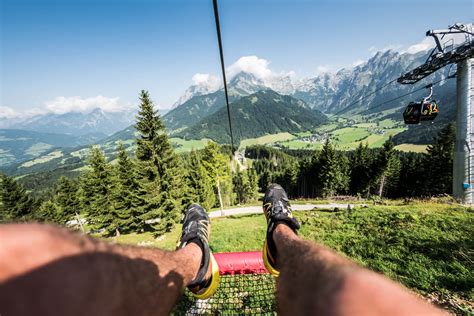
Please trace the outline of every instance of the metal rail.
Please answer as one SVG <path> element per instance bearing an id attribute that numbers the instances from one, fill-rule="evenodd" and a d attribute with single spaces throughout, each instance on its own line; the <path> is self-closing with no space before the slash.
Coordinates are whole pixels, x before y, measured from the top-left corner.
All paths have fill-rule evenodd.
<path id="1" fill-rule="evenodd" d="M 457 23 L 445 30 L 431 30 L 427 31 L 426 36 L 430 36 L 434 38 L 436 46 L 431 53 L 425 63 L 404 74 L 397 79 L 398 83 L 403 84 L 413 84 L 419 81 L 440 69 L 450 64 L 458 63 L 464 60 L 474 57 L 474 35 L 472 32 L 472 25 L 467 26 Z M 465 34 L 465 40 L 455 48 L 453 44 L 451 49 L 449 50 L 442 46 L 439 36 L 441 36 L 441 40 L 445 35 L 451 35 L 455 34 Z"/>

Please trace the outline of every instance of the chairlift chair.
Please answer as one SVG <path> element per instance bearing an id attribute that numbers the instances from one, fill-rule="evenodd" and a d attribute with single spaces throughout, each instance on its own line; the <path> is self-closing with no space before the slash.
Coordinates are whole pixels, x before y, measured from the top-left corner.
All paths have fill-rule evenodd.
<path id="1" fill-rule="evenodd" d="M 439 109 L 437 101 L 431 98 L 433 93 L 432 85 L 429 85 L 426 87 L 430 89 L 430 94 L 421 101 L 415 102 L 410 102 L 404 111 L 403 116 L 405 124 L 418 124 L 421 122 L 429 121 L 433 121 L 437 116 L 439 112 Z"/>

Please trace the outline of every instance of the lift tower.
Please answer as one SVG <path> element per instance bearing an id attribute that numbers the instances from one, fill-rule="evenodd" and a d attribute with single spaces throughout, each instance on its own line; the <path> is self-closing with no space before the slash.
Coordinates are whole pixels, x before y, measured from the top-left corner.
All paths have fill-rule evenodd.
<path id="1" fill-rule="evenodd" d="M 453 194 L 455 199 L 464 204 L 474 204 L 474 181 L 472 173 L 474 169 L 474 56 L 474 36 L 472 24 L 466 25 L 457 23 L 443 30 L 430 30 L 426 32 L 426 36 L 430 36 L 434 38 L 436 46 L 431 52 L 425 63 L 406 73 L 396 80 L 401 84 L 413 84 L 442 68 L 450 64 L 457 64 L 456 83 L 457 94 L 456 103 L 456 139 L 453 169 Z M 442 41 L 446 35 L 460 36 L 463 40 L 460 44 L 455 45 L 454 38 L 444 44 Z"/>

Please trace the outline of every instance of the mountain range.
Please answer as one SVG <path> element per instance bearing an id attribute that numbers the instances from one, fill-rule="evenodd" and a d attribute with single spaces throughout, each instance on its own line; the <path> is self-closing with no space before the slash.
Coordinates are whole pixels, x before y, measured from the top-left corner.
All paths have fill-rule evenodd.
<path id="1" fill-rule="evenodd" d="M 327 117 L 319 111 L 311 108 L 303 101 L 294 98 L 290 96 L 283 96 L 272 90 L 266 89 L 238 99 L 231 104 L 230 111 L 233 124 L 234 138 L 237 144 L 244 139 L 252 138 L 274 133 L 285 132 L 295 133 L 303 131 L 313 130 L 327 121 Z M 221 143 L 230 143 L 230 135 L 228 127 L 227 109 L 222 107 L 190 127 L 174 135 L 186 139 L 197 139 L 208 138 Z"/>
<path id="2" fill-rule="evenodd" d="M 268 78 L 260 78 L 249 72 L 239 72 L 231 77 L 228 84 L 230 97 L 235 138 L 239 140 L 283 131 L 294 132 L 313 129 L 321 124 L 328 118 L 323 114 L 370 117 L 378 119 L 390 118 L 400 121 L 404 105 L 410 101 L 420 99 L 429 92 L 424 90 L 394 101 L 387 102 L 431 82 L 446 78 L 450 69 L 439 71 L 416 85 L 401 85 L 395 82 L 396 78 L 406 71 L 425 61 L 428 52 L 419 52 L 415 54 L 401 53 L 389 50 L 377 53 L 367 61 L 355 67 L 342 69 L 335 73 L 323 73 L 312 78 L 296 80 L 289 75 L 279 75 Z M 3 141 L 0 145 L 0 165 L 20 163 L 28 159 L 46 155 L 58 146 L 71 148 L 94 143 L 109 143 L 120 139 L 130 143 L 135 132 L 133 127 L 134 111 L 111 113 L 96 109 L 88 113 L 44 114 L 17 122 L 0 121 L 0 126 L 16 130 L 16 135 L 4 136 L 9 139 L 15 139 L 21 150 L 12 149 L 14 143 Z M 228 142 L 228 129 L 223 89 L 205 89 L 191 85 L 179 99 L 172 110 L 162 116 L 171 135 L 188 139 L 209 138 L 223 142 Z M 441 116 L 432 124 L 423 126 L 415 126 L 395 136 L 395 141 L 407 143 L 430 143 L 439 128 L 454 118 L 455 88 L 455 80 L 447 80 L 434 87 L 434 97 L 440 101 Z M 46 140 L 52 133 L 70 136 L 65 143 L 59 143 L 52 139 Z M 20 130 L 39 133 L 38 139 L 35 144 L 34 137 L 23 137 Z"/>
<path id="3" fill-rule="evenodd" d="M 391 50 L 378 52 L 367 61 L 354 67 L 344 68 L 335 73 L 325 72 L 315 77 L 303 79 L 293 79 L 287 75 L 275 77 L 270 81 L 259 78 L 250 73 L 241 72 L 235 75 L 229 82 L 229 95 L 234 98 L 251 94 L 261 90 L 270 89 L 284 95 L 288 95 L 304 101 L 310 106 L 325 113 L 336 113 L 342 110 L 346 106 L 363 97 L 372 94 L 344 112 L 358 113 L 366 111 L 373 105 L 408 92 L 418 87 L 446 77 L 450 69 L 439 71 L 425 79 L 415 85 L 401 85 L 396 83 L 396 79 L 405 72 L 421 64 L 426 60 L 428 52 L 424 51 L 413 54 L 399 52 Z M 178 103 L 173 110 L 167 113 L 164 120 L 175 121 L 173 116 L 185 108 L 195 107 L 195 112 L 200 112 L 198 104 L 203 99 L 207 99 L 224 93 L 222 88 L 205 94 L 195 86 L 191 86 L 181 98 L 187 102 Z M 385 109 L 401 106 L 408 102 L 403 99 L 397 102 L 393 102 L 377 109 L 376 113 Z M 209 104 L 223 106 L 224 99 L 214 98 Z M 446 82 L 450 87 L 454 89 L 454 81 Z M 376 92 L 376 90 L 390 82 L 384 89 Z M 193 95 L 192 91 L 199 91 Z M 177 126 L 173 123 L 173 128 Z"/>
<path id="4" fill-rule="evenodd" d="M 335 73 L 326 72 L 312 78 L 298 80 L 294 80 L 289 76 L 275 77 L 270 81 L 259 78 L 250 73 L 241 72 L 232 77 L 228 85 L 231 102 L 258 91 L 273 90 L 281 94 L 305 101 L 308 106 L 323 113 L 343 115 L 350 117 L 357 114 L 380 118 L 378 119 L 391 118 L 401 122 L 401 115 L 406 104 L 413 100 L 420 100 L 428 94 L 428 90 L 419 91 L 403 98 L 397 98 L 429 83 L 434 82 L 447 78 L 449 72 L 454 73 L 453 69 L 447 68 L 429 76 L 415 85 L 400 85 L 395 81 L 400 75 L 425 61 L 429 52 L 424 51 L 412 54 L 389 50 L 384 52 L 378 52 L 367 61 L 355 67 L 341 69 Z M 186 92 L 186 101 L 178 105 L 163 117 L 166 125 L 172 135 L 182 136 L 191 135 L 191 131 L 196 132 L 195 128 L 185 131 L 208 116 L 215 113 L 225 106 L 225 101 L 223 89 L 206 94 L 192 85 Z M 404 141 L 410 143 L 430 143 L 440 128 L 454 117 L 455 99 L 455 80 L 447 80 L 434 87 L 433 97 L 439 100 L 441 105 L 443 114 L 432 124 L 421 127 L 411 127 L 406 131 L 396 136 L 395 140 Z M 203 136 L 217 135 L 209 128 L 207 133 L 198 133 Z M 225 120 L 221 120 L 219 124 L 227 124 Z M 200 91 L 194 95 L 190 92 L 195 91 Z"/>
<path id="5" fill-rule="evenodd" d="M 106 112 L 99 108 L 96 108 L 91 111 L 86 113 L 76 112 L 70 112 L 62 114 L 58 114 L 50 113 L 38 115 L 9 124 L 4 120 L 1 125 L 7 128 L 21 130 L 36 131 L 42 133 L 57 133 L 75 136 L 94 135 L 96 139 L 101 139 L 106 137 L 111 134 L 129 126 L 134 122 L 134 115 L 137 110 L 130 110 L 118 112 Z"/>

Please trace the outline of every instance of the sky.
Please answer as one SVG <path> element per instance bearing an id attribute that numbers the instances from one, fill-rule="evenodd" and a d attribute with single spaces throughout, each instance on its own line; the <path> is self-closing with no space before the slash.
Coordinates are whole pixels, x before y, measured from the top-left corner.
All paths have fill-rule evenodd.
<path id="1" fill-rule="evenodd" d="M 158 108 L 169 108 L 192 83 L 215 85 L 221 84 L 221 77 L 216 34 L 211 0 L 0 0 L 0 116 L 12 117 L 46 111 L 57 113 L 72 111 L 86 111 L 99 104 L 105 111 L 115 111 L 137 104 L 139 90 L 148 90 Z M 456 22 L 472 23 L 474 16 L 474 0 L 307 0 L 218 0 L 226 66 L 230 72 L 248 69 L 263 73 L 290 74 L 296 78 L 311 77 L 325 71 L 336 71 L 343 67 L 349 67 L 368 59 L 378 50 L 392 49 L 406 51 L 419 43 L 426 44 L 425 33 L 428 29 L 444 28 Z"/>

